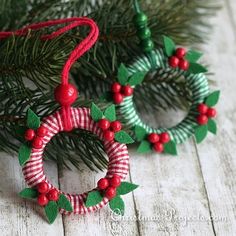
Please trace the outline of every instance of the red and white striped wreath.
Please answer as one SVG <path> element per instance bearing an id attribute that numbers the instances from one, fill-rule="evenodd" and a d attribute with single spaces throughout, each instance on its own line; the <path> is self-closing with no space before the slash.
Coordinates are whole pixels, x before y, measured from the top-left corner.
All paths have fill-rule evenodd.
<path id="1" fill-rule="evenodd" d="M 104 148 L 109 160 L 107 172 L 104 178 L 99 180 L 96 188 L 87 192 L 80 194 L 75 194 L 65 193 L 56 187 L 52 185 L 45 175 L 43 164 L 43 158 L 44 148 L 54 135 L 64 130 L 61 113 L 58 111 L 40 121 L 40 119 L 30 108 L 27 113 L 27 128 L 24 133 L 24 142 L 20 148 L 19 153 L 19 160 L 25 180 L 29 188 L 26 188 L 20 192 L 20 196 L 26 198 L 37 199 L 38 204 L 44 207 L 47 218 L 49 223 L 53 223 L 57 216 L 58 212 L 64 214 L 68 214 L 72 212 L 75 214 L 83 214 L 95 211 L 103 207 L 109 202 L 110 208 L 120 214 L 124 214 L 124 203 L 120 195 L 123 195 L 137 188 L 137 185 L 123 181 L 127 176 L 129 168 L 129 157 L 126 143 L 131 143 L 132 139 L 128 134 L 121 130 L 122 126 L 116 119 L 114 107 L 109 107 L 103 112 L 93 103 L 91 109 L 87 108 L 70 108 L 71 117 L 73 129 L 85 129 L 97 135 L 100 139 L 104 141 Z M 105 132 L 112 132 L 114 138 L 107 140 Z M 100 126 L 105 120 L 107 121 L 106 128 Z M 116 128 L 113 131 L 114 123 Z M 99 120 L 103 120 L 103 122 L 99 122 Z"/>

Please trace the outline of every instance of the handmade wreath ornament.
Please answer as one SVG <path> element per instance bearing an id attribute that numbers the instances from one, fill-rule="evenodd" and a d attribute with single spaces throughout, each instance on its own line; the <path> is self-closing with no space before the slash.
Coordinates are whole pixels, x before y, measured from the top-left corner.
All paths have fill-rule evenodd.
<path id="1" fill-rule="evenodd" d="M 164 49 L 154 50 L 154 44 L 151 38 L 151 32 L 148 26 L 148 18 L 141 10 L 137 0 L 134 0 L 133 3 L 136 14 L 134 16 L 134 24 L 137 30 L 137 35 L 140 40 L 140 46 L 145 54 L 139 58 L 131 65 L 127 67 L 122 63 L 118 69 L 117 81 L 111 85 L 111 91 L 104 96 L 106 100 L 113 101 L 117 108 L 122 120 L 127 127 L 133 129 L 133 136 L 136 141 L 141 142 L 137 151 L 140 153 L 145 153 L 153 150 L 159 153 L 165 152 L 173 155 L 177 154 L 176 144 L 182 143 L 194 134 L 198 144 L 206 137 L 208 130 L 216 135 L 216 124 L 214 120 L 216 113 L 215 106 L 219 99 L 220 92 L 218 91 L 209 94 L 208 80 L 204 74 L 208 70 L 197 62 L 203 54 L 193 50 L 188 51 L 181 47 L 177 48 L 175 44 L 171 38 L 164 36 L 163 39 Z M 156 129 L 143 122 L 136 111 L 133 99 L 133 93 L 136 86 L 142 84 L 145 76 L 148 72 L 155 70 L 158 77 L 162 78 L 163 83 L 170 78 L 183 77 L 187 88 L 190 92 L 191 99 L 190 106 L 187 116 L 181 122 L 175 126 L 170 128 L 161 127 Z"/>
<path id="2" fill-rule="evenodd" d="M 110 208 L 120 214 L 124 214 L 124 202 L 120 196 L 133 190 L 138 186 L 124 181 L 129 169 L 129 157 L 126 143 L 132 143 L 133 139 L 123 130 L 120 122 L 116 120 L 115 108 L 113 104 L 103 112 L 93 102 L 91 108 L 74 108 L 71 106 L 77 98 L 77 89 L 73 85 L 68 83 L 69 72 L 71 67 L 75 61 L 93 46 L 97 39 L 98 35 L 98 29 L 94 21 L 85 17 L 81 18 L 71 18 L 60 20 L 56 20 L 30 25 L 13 33 L 11 32 L 1 32 L 0 38 L 8 37 L 13 34 L 18 35 L 23 35 L 27 34 L 28 30 L 34 30 L 46 27 L 65 23 L 69 23 L 68 25 L 59 29 L 51 34 L 42 36 L 42 40 L 49 40 L 75 27 L 85 25 L 90 26 L 90 33 L 71 53 L 63 68 L 61 78 L 61 84 L 55 89 L 54 96 L 56 101 L 61 105 L 60 109 L 51 115 L 41 120 L 30 108 L 27 112 L 26 125 L 27 126 L 23 133 L 24 141 L 19 150 L 19 160 L 25 180 L 29 187 L 20 192 L 20 196 L 26 198 L 37 199 L 38 204 L 44 208 L 49 223 L 53 223 L 59 212 L 63 214 L 68 214 L 72 212 L 76 214 L 83 214 L 95 211 L 103 207 L 109 202 Z M 108 157 L 108 167 L 107 172 L 104 178 L 98 181 L 98 186 L 94 189 L 81 194 L 75 194 L 65 193 L 56 187 L 52 185 L 45 175 L 43 164 L 43 156 L 44 150 L 48 142 L 58 133 L 64 131 L 70 131 L 73 129 L 83 129 L 91 132 L 99 137 L 104 142 L 104 149 Z"/>
<path id="3" fill-rule="evenodd" d="M 93 103 L 91 109 L 87 108 L 70 108 L 73 129 L 84 129 L 94 133 L 104 142 L 104 148 L 108 158 L 108 169 L 105 177 L 98 181 L 97 188 L 82 194 L 74 194 L 64 193 L 59 189 L 52 185 L 45 175 L 43 168 L 43 158 L 44 148 L 54 135 L 65 130 L 65 126 L 63 126 L 63 118 L 60 111 L 58 111 L 48 117 L 44 118 L 41 123 L 40 118 L 29 108 L 27 115 L 27 128 L 24 135 L 25 141 L 20 148 L 19 153 L 19 161 L 21 165 L 26 183 L 31 187 L 25 189 L 20 192 L 20 196 L 26 198 L 37 199 L 38 204 L 44 207 L 47 218 L 49 223 L 53 223 L 57 216 L 58 212 L 65 214 L 72 212 L 75 214 L 83 214 L 95 211 L 105 206 L 108 202 L 111 209 L 117 213 L 124 214 L 124 203 L 121 196 L 130 192 L 137 188 L 137 185 L 123 181 L 128 173 L 129 167 L 129 157 L 126 145 L 121 143 L 132 142 L 131 137 L 120 129 L 117 133 L 122 131 L 122 135 L 117 135 L 116 140 L 106 140 L 103 129 L 99 127 L 99 122 L 96 122 L 99 117 L 97 110 L 102 111 Z M 107 119 L 116 120 L 113 108 L 107 108 L 105 112 Z"/>
<path id="4" fill-rule="evenodd" d="M 133 129 L 133 136 L 136 141 L 141 142 L 138 148 L 138 153 L 145 153 L 153 150 L 159 153 L 165 152 L 173 155 L 177 154 L 176 144 L 182 143 L 194 134 L 199 144 L 206 136 L 208 130 L 216 135 L 216 124 L 213 119 L 216 115 L 216 110 L 211 107 L 216 105 L 220 94 L 219 90 L 209 94 L 208 81 L 204 73 L 208 70 L 197 62 L 203 54 L 193 50 L 187 51 L 183 48 L 177 48 L 174 42 L 169 37 L 164 37 L 164 50 L 162 49 L 152 51 L 153 61 L 150 61 L 149 57 L 144 55 L 128 67 L 122 64 L 118 69 L 117 81 L 112 84 L 110 93 L 106 94 L 106 99 L 113 102 L 116 106 L 120 115 L 122 116 L 122 120 L 129 128 Z M 156 129 L 143 122 L 136 110 L 133 99 L 133 92 L 136 86 L 142 84 L 146 74 L 152 69 L 156 70 L 158 75 L 161 76 L 163 81 L 171 76 L 180 77 L 184 77 L 188 89 L 191 95 L 191 102 L 188 114 L 180 123 L 173 127 L 169 128 L 164 127 Z"/>

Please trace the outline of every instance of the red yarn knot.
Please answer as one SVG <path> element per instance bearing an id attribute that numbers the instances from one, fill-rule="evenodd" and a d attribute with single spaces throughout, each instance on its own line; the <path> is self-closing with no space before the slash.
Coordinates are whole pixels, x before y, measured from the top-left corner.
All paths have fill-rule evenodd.
<path id="1" fill-rule="evenodd" d="M 71 106 L 62 106 L 60 111 L 61 113 L 62 120 L 62 124 L 64 129 L 64 131 L 71 131 L 73 127 L 72 123 L 71 114 Z"/>

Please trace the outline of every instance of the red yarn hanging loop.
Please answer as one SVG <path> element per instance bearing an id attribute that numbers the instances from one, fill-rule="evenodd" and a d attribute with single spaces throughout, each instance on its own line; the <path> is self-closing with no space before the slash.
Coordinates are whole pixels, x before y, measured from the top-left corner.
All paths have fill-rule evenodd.
<path id="1" fill-rule="evenodd" d="M 72 129 L 72 125 L 70 117 L 71 117 L 70 111 L 70 107 L 74 102 L 77 98 L 78 92 L 75 86 L 68 83 L 69 77 L 69 72 L 74 62 L 78 59 L 95 44 L 99 34 L 98 28 L 96 24 L 93 20 L 86 17 L 75 17 L 71 18 L 55 20 L 50 20 L 50 21 L 33 24 L 27 26 L 14 32 L 0 32 L 0 38 L 6 38 L 13 35 L 22 36 L 27 34 L 31 30 L 36 30 L 52 26 L 67 23 L 69 24 L 67 25 L 51 33 L 51 34 L 44 35 L 40 38 L 44 40 L 49 40 L 54 38 L 76 27 L 81 26 L 90 26 L 90 31 L 87 37 L 80 42 L 71 53 L 69 57 L 65 63 L 62 70 L 61 77 L 61 84 L 56 88 L 54 93 L 55 99 L 62 107 L 61 111 L 63 119 L 62 120 L 64 124 L 64 130 L 69 131 Z"/>

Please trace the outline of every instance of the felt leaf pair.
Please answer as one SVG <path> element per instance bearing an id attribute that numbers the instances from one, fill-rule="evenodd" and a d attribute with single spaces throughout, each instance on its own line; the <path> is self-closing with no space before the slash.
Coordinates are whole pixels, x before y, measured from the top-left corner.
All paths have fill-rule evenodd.
<path id="1" fill-rule="evenodd" d="M 17 135 L 21 135 L 23 136 L 27 128 L 32 129 L 35 130 L 40 127 L 40 118 L 30 109 L 29 108 L 27 112 L 27 116 L 26 123 L 27 127 L 28 128 L 23 127 L 19 127 L 16 132 L 19 134 Z M 24 142 L 20 147 L 18 155 L 19 162 L 22 167 L 27 161 L 28 161 L 30 157 L 31 149 L 32 149 L 28 142 Z"/>
<path id="2" fill-rule="evenodd" d="M 188 61 L 190 64 L 188 71 L 190 73 L 196 74 L 203 73 L 207 72 L 207 69 L 203 66 L 202 65 L 197 63 L 197 61 L 201 58 L 202 54 L 202 53 L 193 50 L 189 50 L 184 57 L 184 59 Z M 168 57 L 170 57 L 174 55 L 176 50 L 176 46 L 174 42 L 171 38 L 164 36 L 164 46 L 165 52 Z"/>
<path id="3" fill-rule="evenodd" d="M 70 202 L 64 194 L 60 194 L 58 201 L 49 201 L 48 204 L 44 207 L 45 213 L 49 223 L 52 224 L 55 220 L 58 214 L 59 209 L 63 209 L 69 212 L 72 212 L 73 210 Z M 38 192 L 36 189 L 32 188 L 25 188 L 18 194 L 23 198 L 32 199 L 36 199 L 38 196 Z"/>
<path id="4" fill-rule="evenodd" d="M 200 125 L 196 127 L 195 132 L 195 136 L 197 143 L 200 143 L 206 138 L 208 131 L 214 134 L 218 133 L 217 132 L 217 126 L 215 120 L 214 120 L 210 118 L 209 117 L 208 122 L 206 125 Z M 209 107 L 213 107 L 214 106 L 218 103 L 220 95 L 220 91 L 214 91 L 205 99 L 204 104 L 205 104 Z"/>
<path id="5" fill-rule="evenodd" d="M 145 129 L 140 126 L 135 126 L 135 128 L 134 130 L 136 139 L 141 142 L 137 150 L 138 153 L 148 153 L 152 151 L 152 145 L 147 139 L 148 134 Z M 170 141 L 167 143 L 163 144 L 164 146 L 164 153 L 170 154 L 173 155 L 177 155 L 177 150 L 176 145 L 174 141 Z"/>
<path id="6" fill-rule="evenodd" d="M 147 73 L 148 72 L 140 71 L 135 73 L 131 76 L 129 76 L 129 73 L 127 67 L 123 64 L 121 63 L 118 69 L 118 76 L 117 74 L 119 84 L 123 86 L 127 85 L 134 86 L 138 85 L 142 83 Z M 113 93 L 110 91 L 108 91 L 104 93 L 100 98 L 101 101 L 112 102 L 113 100 L 113 96 L 112 98 Z"/>
<path id="7" fill-rule="evenodd" d="M 147 72 L 137 72 L 130 77 L 129 78 L 129 73 L 127 68 L 126 68 L 124 64 L 121 64 L 118 69 L 118 81 L 122 86 L 129 84 L 131 86 L 135 86 L 139 84 L 141 84 L 145 77 L 146 73 Z"/>
<path id="8" fill-rule="evenodd" d="M 111 122 L 116 121 L 116 114 L 115 105 L 112 105 L 106 108 L 104 112 L 102 112 L 102 111 L 96 104 L 92 103 L 91 108 L 91 116 L 94 121 L 97 122 L 103 118 L 105 117 L 107 120 Z M 134 141 L 127 132 L 126 132 L 122 130 L 115 133 L 115 140 L 120 143 L 129 144 L 134 142 Z"/>
<path id="9" fill-rule="evenodd" d="M 121 182 L 121 184 L 116 190 L 116 196 L 110 200 L 109 201 L 109 205 L 112 211 L 116 213 L 117 214 L 124 215 L 125 207 L 125 205 L 123 199 L 122 200 L 121 195 L 124 195 L 129 193 L 136 189 L 139 186 L 128 182 Z M 85 204 L 86 207 L 90 207 L 94 206 L 98 204 L 102 201 L 104 197 L 102 192 L 98 190 L 94 190 L 90 192 L 89 191 Z"/>

